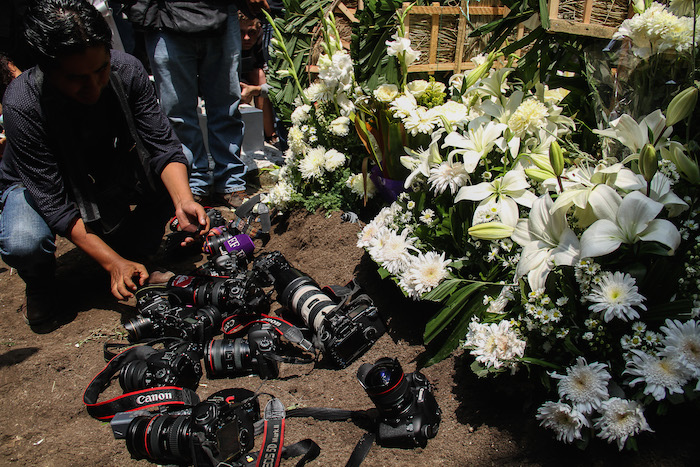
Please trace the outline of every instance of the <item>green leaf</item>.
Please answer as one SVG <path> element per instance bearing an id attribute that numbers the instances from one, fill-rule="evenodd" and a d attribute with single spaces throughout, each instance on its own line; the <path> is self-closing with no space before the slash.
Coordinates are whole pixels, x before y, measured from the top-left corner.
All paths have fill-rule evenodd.
<path id="1" fill-rule="evenodd" d="M 467 285 L 455 291 L 447 301 L 445 305 L 426 325 L 424 333 L 424 341 L 427 345 L 444 330 L 465 307 L 473 294 L 483 287 L 483 283 L 475 282 Z M 468 309 L 463 315 L 472 316 Z"/>
<path id="2" fill-rule="evenodd" d="M 521 357 L 520 361 L 536 365 L 554 369 L 561 369 L 561 366 L 539 359 L 531 357 Z"/>
<path id="3" fill-rule="evenodd" d="M 447 279 L 442 282 L 436 287 L 432 290 L 421 297 L 421 299 L 431 301 L 440 302 L 444 300 L 450 296 L 459 286 L 465 282 L 464 280 L 460 279 Z"/>

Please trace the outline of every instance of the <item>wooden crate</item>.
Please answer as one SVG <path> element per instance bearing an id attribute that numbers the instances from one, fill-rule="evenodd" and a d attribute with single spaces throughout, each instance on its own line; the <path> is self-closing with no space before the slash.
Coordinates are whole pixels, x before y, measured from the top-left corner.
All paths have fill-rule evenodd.
<path id="1" fill-rule="evenodd" d="M 510 10 L 499 1 L 483 0 L 478 3 L 466 0 L 461 0 L 460 6 L 441 6 L 437 1 L 428 6 L 414 6 L 409 10 L 405 24 L 412 48 L 421 52 L 421 58 L 408 68 L 408 72 L 425 72 L 450 71 L 457 73 L 474 68 L 474 64 L 470 59 L 484 51 L 488 37 L 469 38 L 469 34 L 478 27 L 508 14 Z M 524 28 L 520 27 L 516 39 L 522 38 Z M 410 3 L 404 3 L 402 8 L 406 9 Z"/>
<path id="2" fill-rule="evenodd" d="M 547 31 L 610 39 L 625 19 L 632 17 L 631 0 L 549 0 L 548 5 L 550 26 Z"/>

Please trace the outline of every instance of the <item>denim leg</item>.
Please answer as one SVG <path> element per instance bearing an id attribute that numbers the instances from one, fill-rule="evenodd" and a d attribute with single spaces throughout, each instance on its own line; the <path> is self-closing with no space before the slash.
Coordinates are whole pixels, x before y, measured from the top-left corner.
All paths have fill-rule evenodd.
<path id="1" fill-rule="evenodd" d="M 202 38 L 170 33 L 163 31 L 150 31 L 145 34 L 146 47 L 155 80 L 161 107 L 168 118 L 176 134 L 182 143 L 184 152 L 191 166 L 190 185 L 193 194 L 205 195 L 212 185 L 212 175 L 209 170 L 209 162 L 197 112 L 198 94 L 199 54 Z M 217 75 L 219 70 L 210 71 L 212 75 Z"/>
<path id="2" fill-rule="evenodd" d="M 37 210 L 33 199 L 23 186 L 16 185 L 7 189 L 3 195 L 4 206 L 0 214 L 0 253 L 4 262 L 17 270 L 20 276 L 28 283 L 35 281 L 52 281 L 55 271 L 55 253 L 56 249 L 55 236 L 47 224 Z"/>
<path id="3" fill-rule="evenodd" d="M 222 35 L 206 39 L 206 49 L 200 65 L 200 83 L 207 114 L 207 124 L 210 152 L 215 164 L 214 173 L 214 191 L 218 193 L 226 193 L 245 189 L 245 179 L 246 167 L 240 158 L 244 127 L 239 108 L 241 93 L 239 77 L 239 66 L 241 51 L 241 38 L 236 5 L 230 5 L 226 31 Z"/>

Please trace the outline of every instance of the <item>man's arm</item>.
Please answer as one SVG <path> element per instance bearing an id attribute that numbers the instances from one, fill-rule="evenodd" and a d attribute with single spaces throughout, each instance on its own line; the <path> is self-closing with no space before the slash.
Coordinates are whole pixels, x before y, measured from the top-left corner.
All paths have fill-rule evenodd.
<path id="1" fill-rule="evenodd" d="M 111 292 L 118 300 L 124 300 L 132 296 L 138 285 L 144 285 L 149 275 L 144 265 L 125 259 L 116 252 L 97 235 L 87 230 L 82 218 L 78 218 L 68 233 L 68 239 L 95 260 L 110 274 Z"/>
<path id="2" fill-rule="evenodd" d="M 206 235 L 210 227 L 210 220 L 202 206 L 194 201 L 189 184 L 187 169 L 185 165 L 179 162 L 172 162 L 167 164 L 161 173 L 161 178 L 172 199 L 175 209 L 175 213 L 178 219 L 180 228 L 185 231 L 194 232 L 199 231 L 199 235 Z M 182 245 L 195 240 L 189 236 Z"/>

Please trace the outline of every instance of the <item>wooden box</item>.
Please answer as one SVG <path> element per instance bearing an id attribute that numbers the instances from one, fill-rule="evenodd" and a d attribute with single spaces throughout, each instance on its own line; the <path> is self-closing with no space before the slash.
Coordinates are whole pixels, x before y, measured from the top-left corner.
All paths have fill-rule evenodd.
<path id="1" fill-rule="evenodd" d="M 630 0 L 549 0 L 548 5 L 549 20 L 550 26 L 547 31 L 610 39 L 625 19 L 631 17 L 632 12 Z"/>

